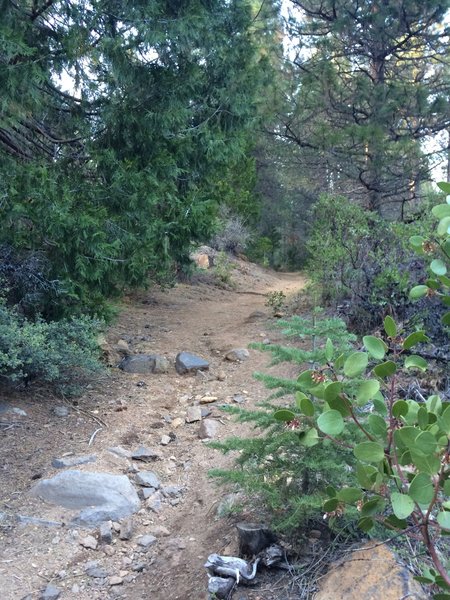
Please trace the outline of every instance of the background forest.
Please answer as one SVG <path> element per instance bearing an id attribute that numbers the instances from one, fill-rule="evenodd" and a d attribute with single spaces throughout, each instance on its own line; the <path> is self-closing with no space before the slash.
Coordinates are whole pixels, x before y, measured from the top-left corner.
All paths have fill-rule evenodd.
<path id="1" fill-rule="evenodd" d="M 297 527 L 301 519 L 316 518 L 327 493 L 325 515 L 338 521 L 347 510 L 366 532 L 380 523 L 402 532 L 416 526 L 436 569 L 422 580 L 449 590 L 450 581 L 438 535 L 450 532 L 448 375 L 441 374 L 448 362 L 450 219 L 446 185 L 434 186 L 436 179 L 450 179 L 450 0 L 23 0 L 0 0 L 0 385 L 24 385 L 40 380 L 65 393 L 76 393 L 99 369 L 97 335 L 119 310 L 119 301 L 128 290 L 153 285 L 170 286 L 195 271 L 189 255 L 202 243 L 221 251 L 243 253 L 251 260 L 279 270 L 306 270 L 314 304 L 325 306 L 333 316 L 324 320 L 295 318 L 280 322 L 286 335 L 302 342 L 293 348 L 258 345 L 279 361 L 312 366 L 293 381 L 258 375 L 275 393 L 259 412 L 233 411 L 269 431 L 267 436 L 218 444 L 224 451 L 240 450 L 240 469 L 215 475 L 259 493 L 280 516 L 281 528 Z M 425 372 L 429 358 L 438 362 L 441 394 L 412 400 L 406 371 Z M 282 295 L 267 298 L 275 310 L 284 308 Z M 341 475 L 335 466 L 348 463 L 346 488 Z M 295 406 L 275 402 L 289 394 Z M 342 440 L 331 455 L 329 447 L 342 433 Z M 266 474 L 272 468 L 274 480 L 266 486 Z M 356 334 L 366 334 L 356 351 Z"/>

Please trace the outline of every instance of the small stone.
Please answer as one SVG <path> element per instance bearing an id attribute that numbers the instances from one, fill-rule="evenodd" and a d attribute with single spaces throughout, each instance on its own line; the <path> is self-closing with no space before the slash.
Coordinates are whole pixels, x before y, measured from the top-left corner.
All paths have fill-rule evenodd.
<path id="1" fill-rule="evenodd" d="M 132 453 L 131 458 L 135 460 L 140 460 L 146 462 L 154 460 L 160 458 L 160 455 L 155 451 L 142 446 Z"/>
<path id="2" fill-rule="evenodd" d="M 177 428 L 181 426 L 184 422 L 184 421 L 182 418 L 178 417 L 176 417 L 172 422 L 171 424 L 172 428 L 176 429 Z"/>
<path id="3" fill-rule="evenodd" d="M 208 586 L 208 591 L 213 598 L 217 598 L 217 600 L 223 600 L 229 598 L 230 594 L 234 587 L 236 582 L 235 578 L 229 577 L 225 578 L 219 577 L 209 577 Z"/>
<path id="4" fill-rule="evenodd" d="M 170 485 L 168 486 L 164 486 L 161 491 L 164 496 L 168 498 L 176 498 L 182 495 L 184 489 L 180 486 L 174 485 Z"/>
<path id="5" fill-rule="evenodd" d="M 163 356 L 158 355 L 154 355 L 154 360 L 155 360 L 154 364 L 153 373 L 156 374 L 163 374 L 167 373 L 170 369 L 170 364 L 168 360 Z"/>
<path id="6" fill-rule="evenodd" d="M 149 498 L 155 493 L 156 489 L 151 487 L 144 487 L 142 490 L 142 492 L 144 500 L 148 499 Z"/>
<path id="7" fill-rule="evenodd" d="M 96 550 L 98 546 L 98 542 L 97 541 L 93 536 L 89 535 L 81 539 L 80 543 L 83 547 L 91 549 Z"/>
<path id="8" fill-rule="evenodd" d="M 49 584 L 42 593 L 41 596 L 41 600 L 56 600 L 60 597 L 61 593 L 61 590 L 60 590 L 56 587 L 50 584 Z"/>
<path id="9" fill-rule="evenodd" d="M 67 468 L 83 464 L 91 463 L 96 462 L 96 455 L 89 455 L 85 456 L 71 457 L 61 458 L 57 458 L 53 459 L 52 464 L 53 468 Z"/>
<path id="10" fill-rule="evenodd" d="M 26 417 L 27 415 L 27 413 L 23 410 L 17 407 L 12 407 L 8 412 L 19 416 Z"/>
<path id="11" fill-rule="evenodd" d="M 201 439 L 211 439 L 215 437 L 218 431 L 220 425 L 217 420 L 211 419 L 204 419 L 200 425 L 198 436 Z"/>
<path id="12" fill-rule="evenodd" d="M 119 535 L 119 539 L 124 540 L 130 540 L 133 534 L 133 522 L 132 518 L 128 517 L 130 518 L 125 518 L 121 523 Z"/>
<path id="13" fill-rule="evenodd" d="M 134 572 L 141 572 L 145 569 L 146 565 L 146 563 L 141 561 L 139 562 L 137 562 L 132 565 L 131 568 Z"/>
<path id="14" fill-rule="evenodd" d="M 241 404 L 245 402 L 246 400 L 244 396 L 240 394 L 234 394 L 232 398 L 235 403 Z"/>
<path id="15" fill-rule="evenodd" d="M 65 406 L 54 406 L 53 409 L 52 408 L 54 414 L 59 417 L 67 417 L 69 414 L 69 408 Z"/>
<path id="16" fill-rule="evenodd" d="M 168 445 L 172 440 L 170 436 L 166 435 L 163 435 L 160 441 L 160 444 L 164 446 Z"/>
<path id="17" fill-rule="evenodd" d="M 100 541 L 104 543 L 109 544 L 112 542 L 112 525 L 111 521 L 106 521 L 102 523 L 101 522 L 99 529 L 99 537 Z"/>
<path id="18" fill-rule="evenodd" d="M 155 536 L 151 535 L 148 534 L 143 536 L 137 540 L 137 544 L 142 547 L 146 549 L 148 548 L 157 542 L 157 538 Z"/>
<path id="19" fill-rule="evenodd" d="M 139 485 L 150 488 L 159 489 L 160 485 L 160 481 L 155 473 L 151 471 L 141 471 L 136 474 L 136 481 Z"/>
<path id="20" fill-rule="evenodd" d="M 114 586 L 123 584 L 123 578 L 119 576 L 111 576 L 108 581 L 108 582 L 110 586 Z"/>
<path id="21" fill-rule="evenodd" d="M 113 454 L 121 458 L 130 458 L 132 453 L 129 451 L 120 446 L 116 446 L 118 447 L 112 447 L 108 448 L 108 451 Z"/>
<path id="22" fill-rule="evenodd" d="M 162 507 L 162 502 L 161 495 L 158 491 L 156 493 L 149 497 L 146 502 L 146 505 L 148 509 L 157 514 L 161 511 Z"/>
<path id="23" fill-rule="evenodd" d="M 220 381 L 224 381 L 226 379 L 226 375 L 224 371 L 219 371 L 219 373 L 217 375 L 217 380 Z"/>
<path id="24" fill-rule="evenodd" d="M 201 412 L 202 420 L 212 414 L 210 409 L 205 407 L 201 407 Z"/>
<path id="25" fill-rule="evenodd" d="M 236 348 L 238 349 L 233 349 L 230 351 L 225 355 L 225 359 L 232 362 L 239 362 L 244 361 L 248 359 L 250 355 L 248 350 L 244 348 Z"/>
<path id="26" fill-rule="evenodd" d="M 170 531 L 165 527 L 161 525 L 156 525 L 152 527 L 151 526 L 150 533 L 153 535 L 157 537 L 166 537 L 170 535 Z"/>
<path id="27" fill-rule="evenodd" d="M 201 412 L 201 408 L 198 406 L 192 406 L 188 408 L 185 419 L 187 423 L 190 423 L 200 421 L 202 418 Z"/>
<path id="28" fill-rule="evenodd" d="M 219 397 L 215 396 L 206 395 L 200 398 L 200 404 L 207 404 L 215 402 L 219 399 L 217 398 Z"/>
<path id="29" fill-rule="evenodd" d="M 89 561 L 85 566 L 85 573 L 90 577 L 99 579 L 108 577 L 108 571 L 103 567 L 99 565 L 98 561 Z"/>
<path id="30" fill-rule="evenodd" d="M 80 592 L 80 588 L 78 584 L 74 583 L 71 589 L 71 592 L 74 594 L 78 594 Z"/>
<path id="31" fill-rule="evenodd" d="M 103 549 L 103 552 L 108 556 L 113 556 L 115 553 L 115 549 L 114 547 L 110 545 L 106 545 Z"/>
<path id="32" fill-rule="evenodd" d="M 187 352 L 180 352 L 176 357 L 176 370 L 178 374 L 195 373 L 199 371 L 209 370 L 209 363 L 202 358 L 194 354 Z"/>
<path id="33" fill-rule="evenodd" d="M 127 354 L 130 352 L 130 348 L 129 345 L 127 341 L 123 339 L 119 339 L 115 347 L 116 350 L 125 354 Z"/>

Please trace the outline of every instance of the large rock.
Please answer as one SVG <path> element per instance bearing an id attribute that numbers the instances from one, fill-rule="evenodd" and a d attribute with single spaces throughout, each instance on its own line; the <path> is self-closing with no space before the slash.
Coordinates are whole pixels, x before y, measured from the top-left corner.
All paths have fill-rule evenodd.
<path id="1" fill-rule="evenodd" d="M 31 494 L 42 498 L 48 502 L 68 508 L 82 511 L 73 520 L 74 524 L 89 526 L 94 526 L 104 521 L 111 520 L 116 521 L 137 511 L 140 506 L 139 498 L 133 486 L 127 476 L 92 472 L 82 472 L 75 470 L 67 470 L 50 479 L 42 480 L 32 488 Z"/>
<path id="2" fill-rule="evenodd" d="M 176 357 L 176 369 L 179 374 L 194 373 L 198 371 L 204 371 L 209 369 L 209 363 L 202 358 L 194 354 L 187 352 L 180 352 Z"/>
<path id="3" fill-rule="evenodd" d="M 170 368 L 170 363 L 165 357 L 157 354 L 138 354 L 134 355 L 125 356 L 119 364 L 119 368 L 129 373 L 148 374 L 156 374 L 167 373 Z"/>
<path id="4" fill-rule="evenodd" d="M 150 354 L 136 354 L 138 355 L 128 356 L 124 357 L 120 363 L 119 368 L 126 372 L 131 373 L 146 374 L 150 374 L 154 372 L 155 364 L 155 356 Z"/>
<path id="5" fill-rule="evenodd" d="M 407 598 L 411 600 L 426 600 L 429 596 L 413 578 L 413 574 L 397 563 L 391 551 L 384 545 L 373 547 L 375 543 L 370 543 L 367 547 L 345 555 L 343 559 L 331 565 L 328 572 L 322 580 L 320 589 L 315 596 L 315 600 L 397 600 L 401 598 Z"/>

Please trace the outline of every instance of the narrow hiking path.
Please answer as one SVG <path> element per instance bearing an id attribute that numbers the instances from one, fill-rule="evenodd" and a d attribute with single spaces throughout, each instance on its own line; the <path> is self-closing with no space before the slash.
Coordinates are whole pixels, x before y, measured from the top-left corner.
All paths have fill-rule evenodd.
<path id="1" fill-rule="evenodd" d="M 116 598 L 170 600 L 200 600 L 206 597 L 207 578 L 203 565 L 209 553 L 232 553 L 236 550 L 233 523 L 229 518 L 217 518 L 217 507 L 226 492 L 207 477 L 208 469 L 229 464 L 231 459 L 207 447 L 198 435 L 199 422 L 185 423 L 188 407 L 199 404 L 219 423 L 216 439 L 249 432 L 249 428 L 224 415 L 217 405 L 234 402 L 236 397 L 249 407 L 267 396 L 267 390 L 251 376 L 257 370 L 270 371 L 268 355 L 251 350 L 248 360 L 237 363 L 224 360 L 225 354 L 233 348 L 246 348 L 251 341 L 278 340 L 280 333 L 271 329 L 270 309 L 265 306 L 266 294 L 277 289 L 291 296 L 306 284 L 302 275 L 270 272 L 246 262 L 237 261 L 232 275 L 237 289 L 224 290 L 205 282 L 194 285 L 181 284 L 166 292 L 154 289 L 133 295 L 126 299 L 119 319 L 107 333 L 107 340 L 112 349 L 120 339 L 133 354 L 142 352 L 165 355 L 173 366 L 176 354 L 184 350 L 200 355 L 211 363 L 209 372 L 195 376 L 179 376 L 172 365 L 168 373 L 156 375 L 129 374 L 114 368 L 106 380 L 91 389 L 74 405 L 46 394 L 44 390 L 17 393 L 0 398 L 2 404 L 16 407 L 27 414 L 9 416 L 10 424 L 0 428 L 0 480 L 1 488 L 0 519 L 0 581 L 4 600 L 36 600 L 49 582 L 61 591 L 61 598 L 83 600 Z M 74 467 L 78 470 L 126 474 L 133 480 L 136 470 L 153 470 L 165 486 L 176 486 L 177 493 L 163 501 L 156 511 L 145 506 L 134 517 L 130 539 L 121 540 L 115 532 L 111 544 L 100 544 L 95 548 L 85 547 L 83 540 L 91 532 L 71 526 L 66 510 L 30 497 L 28 491 L 36 480 L 53 477 L 58 471 L 51 464 L 55 457 L 95 454 L 97 462 Z M 108 449 L 118 445 L 128 452 L 142 446 L 157 450 L 161 458 L 147 465 L 111 453 Z M 18 523 L 13 517 L 19 514 L 64 524 L 60 527 Z M 145 534 L 156 536 L 157 540 L 145 553 L 137 542 Z M 240 598 L 258 598 L 250 589 L 242 592 Z M 60 416 L 54 413 L 55 404 L 65 408 Z M 217 398 L 214 402 L 202 403 L 204 397 Z M 266 591 L 262 597 L 269 600 L 272 596 Z"/>

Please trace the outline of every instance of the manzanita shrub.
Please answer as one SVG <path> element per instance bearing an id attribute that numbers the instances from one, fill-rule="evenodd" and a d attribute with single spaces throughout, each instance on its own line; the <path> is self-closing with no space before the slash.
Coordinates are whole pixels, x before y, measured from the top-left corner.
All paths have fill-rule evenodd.
<path id="1" fill-rule="evenodd" d="M 329 339 L 325 346 L 325 361 L 301 373 L 297 380 L 296 407 L 291 410 L 282 408 L 274 413 L 275 419 L 298 427 L 300 444 L 310 446 L 330 440 L 351 450 L 356 460 L 355 472 L 358 486 L 338 489 L 329 486 L 324 507 L 325 518 L 335 519 L 352 506 L 359 511 L 359 527 L 367 533 L 379 522 L 396 532 L 413 536 L 422 540 L 435 566 L 425 570 L 419 580 L 439 587 L 444 591 L 435 595 L 438 600 L 450 599 L 450 579 L 449 566 L 439 548 L 443 536 L 450 535 L 450 404 L 434 394 L 421 402 L 401 397 L 400 386 L 409 370 L 427 371 L 428 363 L 420 354 L 420 344 L 428 341 L 425 330 L 406 332 L 388 315 L 384 320 L 384 332 L 381 336 L 368 335 L 363 338 L 363 350 L 340 354 Z M 431 254 L 431 277 L 410 291 L 412 300 L 427 295 L 437 295 L 450 307 L 450 280 L 446 274 L 450 260 L 450 200 L 445 204 L 434 206 L 433 213 L 439 220 L 435 235 L 429 239 L 413 237 L 411 243 L 421 254 Z M 443 316 L 443 327 L 450 325 L 450 311 Z M 446 193 L 450 194 L 450 184 L 438 185 Z"/>

